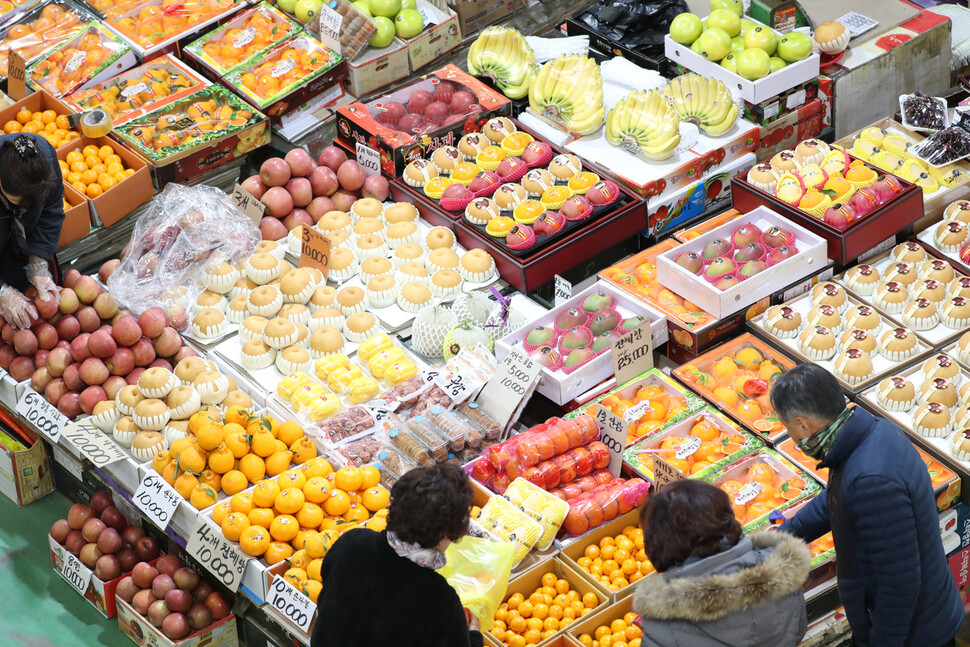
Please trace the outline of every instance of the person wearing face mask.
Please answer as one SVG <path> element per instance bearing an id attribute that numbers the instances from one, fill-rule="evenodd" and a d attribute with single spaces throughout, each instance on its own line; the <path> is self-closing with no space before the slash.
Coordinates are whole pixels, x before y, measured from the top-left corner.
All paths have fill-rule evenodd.
<path id="1" fill-rule="evenodd" d="M 19 329 L 28 328 L 32 319 L 37 319 L 37 309 L 23 293 L 32 284 L 41 300 L 57 299 L 59 289 L 54 277 L 57 271 L 54 257 L 65 216 L 63 207 L 64 189 L 55 149 L 44 138 L 28 133 L 15 133 L 0 136 L 0 312 L 5 320 Z"/>
<path id="2" fill-rule="evenodd" d="M 865 647 L 941 647 L 952 644 L 964 618 L 963 607 L 942 546 L 936 502 L 925 464 L 906 436 L 895 424 L 856 407 L 848 408 L 837 381 L 828 371 L 815 364 L 802 364 L 777 378 L 770 392 L 771 405 L 800 449 L 830 471 L 827 488 L 780 528 L 810 543 L 831 530 L 836 551 L 839 592 L 856 644 Z"/>

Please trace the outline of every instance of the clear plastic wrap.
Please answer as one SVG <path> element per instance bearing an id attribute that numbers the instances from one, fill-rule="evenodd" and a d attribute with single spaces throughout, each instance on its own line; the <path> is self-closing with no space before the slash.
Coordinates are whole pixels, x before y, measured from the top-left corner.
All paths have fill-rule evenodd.
<path id="1" fill-rule="evenodd" d="M 422 443 L 427 447 L 437 462 L 443 462 L 447 460 L 449 454 L 446 436 L 438 427 L 427 418 L 423 416 L 418 416 L 409 420 L 406 424 L 407 430 Z"/>
<path id="2" fill-rule="evenodd" d="M 509 502 L 499 497 L 492 497 L 484 507 L 477 520 L 480 525 L 500 539 L 514 544 L 516 548 L 515 561 L 517 563 L 527 556 L 532 547 L 536 545 L 543 533 L 543 527 L 531 517 Z"/>
<path id="3" fill-rule="evenodd" d="M 93 23 L 85 30 L 51 52 L 42 59 L 29 66 L 26 72 L 28 81 L 32 86 L 45 89 L 54 96 L 58 98 L 75 91 L 125 54 L 130 51 L 130 47 L 98 23 Z"/>
<path id="4" fill-rule="evenodd" d="M 467 435 L 474 431 L 469 423 L 464 417 L 440 407 L 433 407 L 430 412 L 429 418 L 434 425 L 445 434 L 448 439 L 449 446 L 449 450 L 453 452 L 459 452 L 464 449 Z"/>
<path id="5" fill-rule="evenodd" d="M 225 81 L 262 108 L 266 108 L 299 87 L 305 85 L 340 63 L 342 57 L 324 46 L 314 38 L 305 35 L 296 37 L 263 56 L 253 65 L 240 68 L 225 77 Z"/>
<path id="6" fill-rule="evenodd" d="M 560 487 L 549 490 L 549 494 L 568 502 L 601 485 L 611 482 L 614 478 L 608 469 L 600 469 L 588 475 L 579 478 L 572 482 L 563 484 Z"/>
<path id="7" fill-rule="evenodd" d="M 399 428 L 393 428 L 387 434 L 389 442 L 401 452 L 420 466 L 427 467 L 434 465 L 436 461 L 434 456 L 431 450 L 418 440 L 405 429 Z"/>
<path id="8" fill-rule="evenodd" d="M 596 470 L 608 468 L 610 460 L 609 450 L 601 441 L 594 441 L 588 445 L 574 448 L 565 453 L 526 469 L 519 475 L 524 479 L 545 490 L 549 490 L 571 482 Z M 510 472 L 510 477 L 516 475 Z"/>
<path id="9" fill-rule="evenodd" d="M 46 52 L 73 37 L 94 19 L 92 15 L 82 9 L 61 0 L 57 0 L 35 10 L 22 21 L 7 28 L 0 44 L 0 77 L 8 77 L 8 52 L 12 49 L 20 54 L 27 63 L 31 63 Z"/>
<path id="10" fill-rule="evenodd" d="M 320 434 L 331 441 L 336 442 L 364 433 L 374 427 L 374 418 L 364 406 L 355 406 L 336 414 L 330 418 L 317 424 Z"/>
<path id="11" fill-rule="evenodd" d="M 570 509 L 564 524 L 566 531 L 573 536 L 579 536 L 640 506 L 646 500 L 651 484 L 637 477 L 629 480 L 615 479 L 608 483 L 599 486 L 568 502 Z"/>
<path id="12" fill-rule="evenodd" d="M 536 432 L 524 432 L 531 435 L 527 442 L 519 442 L 516 447 L 516 454 L 518 465 L 523 469 L 534 466 L 545 460 L 549 460 L 572 449 L 586 444 L 596 439 L 599 434 L 599 430 L 594 419 L 585 413 L 572 420 L 566 420 L 559 418 L 553 418 L 546 421 L 546 429 Z"/>
<path id="13" fill-rule="evenodd" d="M 401 407 L 407 408 L 416 404 L 425 389 L 426 385 L 420 376 L 415 376 L 397 384 L 385 394 L 385 398 L 389 401 L 395 401 L 399 403 Z"/>
<path id="14" fill-rule="evenodd" d="M 402 476 L 407 472 L 414 468 L 415 464 L 394 448 L 386 445 L 380 448 L 375 457 L 380 463 L 382 473 L 386 472 L 394 475 L 398 477 Z"/>
<path id="15" fill-rule="evenodd" d="M 495 440 L 502 434 L 502 426 L 493 418 L 483 410 L 478 404 L 473 402 L 462 405 L 460 412 L 479 427 L 479 428 L 489 440 Z"/>
<path id="16" fill-rule="evenodd" d="M 438 406 L 447 409 L 451 407 L 453 402 L 449 396 L 440 388 L 435 384 L 430 384 L 420 395 L 415 405 L 409 414 L 409 418 L 421 415 L 425 415 L 427 411 L 433 407 Z"/>
<path id="17" fill-rule="evenodd" d="M 235 0 L 188 0 L 177 4 L 162 0 L 148 0 L 126 11 L 116 12 L 108 21 L 109 25 L 134 43 L 147 50 L 193 30 L 199 25 L 225 13 L 234 8 Z"/>
<path id="18" fill-rule="evenodd" d="M 358 467 L 376 460 L 380 460 L 377 456 L 382 448 L 383 444 L 382 440 L 374 435 L 370 435 L 362 438 L 340 444 L 335 448 L 337 452 L 347 460 L 349 464 Z"/>
<path id="19" fill-rule="evenodd" d="M 202 274 L 209 265 L 225 262 L 235 265 L 250 254 L 261 239 L 259 232 L 252 220 L 242 213 L 228 195 L 213 187 L 170 184 L 152 202 L 147 212 L 138 218 L 132 236 L 130 249 L 108 281 L 109 290 L 116 300 L 137 315 L 154 305 L 167 309 L 180 306 L 187 311 L 204 289 L 200 281 Z"/>
<path id="20" fill-rule="evenodd" d="M 549 547 L 564 522 L 569 510 L 569 505 L 523 479 L 516 479 L 507 488 L 504 496 L 521 510 L 537 521 L 543 527 L 543 532 L 535 546 L 540 550 L 544 550 Z"/>
<path id="21" fill-rule="evenodd" d="M 262 2 L 254 8 L 239 15 L 220 27 L 212 31 L 190 44 L 185 49 L 222 76 L 242 65 L 251 62 L 270 49 L 280 44 L 300 31 L 300 25 L 273 6 Z"/>

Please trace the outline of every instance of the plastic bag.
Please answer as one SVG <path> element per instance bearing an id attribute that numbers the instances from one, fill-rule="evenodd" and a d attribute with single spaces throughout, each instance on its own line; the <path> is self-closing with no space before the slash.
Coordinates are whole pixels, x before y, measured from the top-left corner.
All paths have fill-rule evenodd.
<path id="1" fill-rule="evenodd" d="M 639 507 L 646 500 L 651 484 L 637 477 L 629 480 L 617 479 L 596 487 L 580 496 L 568 501 L 570 509 L 565 521 L 564 527 L 571 536 L 578 536 Z"/>
<path id="2" fill-rule="evenodd" d="M 488 632 L 494 625 L 494 615 L 504 600 L 511 571 L 515 549 L 513 544 L 505 542 L 497 542 L 487 539 L 467 536 L 452 544 L 446 549 L 447 564 L 438 571 L 458 593 L 463 606 L 479 619 L 482 632 Z"/>
<path id="3" fill-rule="evenodd" d="M 670 23 L 678 14 L 691 11 L 683 0 L 644 1 L 640 0 L 615 0 L 607 4 L 595 4 L 578 18 L 596 32 L 613 41 L 620 42 L 626 47 L 656 58 L 662 58 L 663 50 L 663 40 L 668 31 Z"/>
<path id="4" fill-rule="evenodd" d="M 187 311 L 204 289 L 199 279 L 210 264 L 226 262 L 235 265 L 250 255 L 261 239 L 259 232 L 252 220 L 243 214 L 226 194 L 212 187 L 169 184 L 153 201 L 148 211 L 138 218 L 132 236 L 130 249 L 108 281 L 109 290 L 117 301 L 137 316 L 148 308 L 156 306 L 169 309 L 181 306 Z"/>

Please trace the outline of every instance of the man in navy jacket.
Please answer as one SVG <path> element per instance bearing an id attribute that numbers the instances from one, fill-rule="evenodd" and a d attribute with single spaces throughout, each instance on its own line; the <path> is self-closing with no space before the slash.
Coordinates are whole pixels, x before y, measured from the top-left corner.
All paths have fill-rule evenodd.
<path id="1" fill-rule="evenodd" d="M 839 591 L 856 644 L 865 647 L 942 647 L 953 644 L 965 613 L 943 550 L 934 495 L 926 467 L 916 450 L 898 427 L 859 408 L 847 408 L 838 381 L 819 365 L 803 364 L 779 377 L 771 389 L 771 404 L 799 447 L 829 471 L 828 488 L 780 528 L 809 542 L 832 530 L 836 550 Z"/>

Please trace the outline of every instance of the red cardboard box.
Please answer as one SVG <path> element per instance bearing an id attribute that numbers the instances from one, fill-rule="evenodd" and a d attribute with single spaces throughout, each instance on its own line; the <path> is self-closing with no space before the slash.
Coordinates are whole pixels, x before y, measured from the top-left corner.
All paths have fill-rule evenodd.
<path id="1" fill-rule="evenodd" d="M 89 601 L 95 609 L 105 617 L 110 618 L 116 616 L 116 598 L 115 594 L 117 586 L 126 573 L 112 580 L 106 582 L 99 579 L 95 576 L 92 570 L 86 568 L 83 564 L 79 564 L 78 572 L 83 580 L 88 581 L 83 597 Z M 68 553 L 67 549 L 48 535 L 52 563 L 54 570 L 68 582 L 71 582 L 70 576 L 67 572 L 69 562 L 77 558 Z"/>
<path id="2" fill-rule="evenodd" d="M 239 643 L 235 615 L 231 614 L 207 628 L 191 634 L 180 641 L 174 642 L 142 616 L 131 606 L 120 598 L 117 602 L 119 628 L 140 647 L 237 647 Z"/>
<path id="3" fill-rule="evenodd" d="M 823 128 L 823 118 L 825 114 L 821 101 L 816 99 L 766 126 L 760 127 L 760 134 L 758 147 L 756 153 L 759 160 L 769 159 L 780 151 L 792 148 L 799 142 L 810 138 L 817 137 Z"/>

